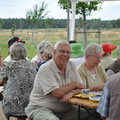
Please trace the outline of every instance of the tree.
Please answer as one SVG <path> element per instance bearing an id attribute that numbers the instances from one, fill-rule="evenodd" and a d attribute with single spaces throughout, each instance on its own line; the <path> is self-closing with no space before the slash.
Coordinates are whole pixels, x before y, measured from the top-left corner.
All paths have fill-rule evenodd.
<path id="1" fill-rule="evenodd" d="M 47 18 L 45 20 L 45 24 L 46 28 L 50 28 L 51 24 L 52 26 L 53 20 L 54 19 Z"/>
<path id="2" fill-rule="evenodd" d="M 43 0 L 41 6 L 39 6 L 36 4 L 33 8 L 33 10 L 31 9 L 26 12 L 26 19 L 29 24 L 30 25 L 35 28 L 36 27 L 37 28 L 39 23 L 41 22 L 39 21 L 45 18 L 45 17 L 48 13 L 49 12 L 45 12 L 47 5 L 47 3 L 46 5 L 44 1 Z M 34 34 L 34 30 L 32 33 L 32 44 L 33 42 Z M 37 32 L 35 32 L 36 34 L 36 39 L 37 37 Z"/>
<path id="3" fill-rule="evenodd" d="M 1 19 L 0 20 L 0 31 L 2 29 L 5 23 L 5 21 Z"/>
<path id="4" fill-rule="evenodd" d="M 49 12 L 45 12 L 47 5 L 48 4 L 45 4 L 44 0 L 41 5 L 42 6 L 38 6 L 37 3 L 33 8 L 33 10 L 31 9 L 26 12 L 26 19 L 28 23 L 32 26 L 37 27 L 37 26 L 41 19 L 45 18 L 45 17 L 48 13 Z"/>
<path id="5" fill-rule="evenodd" d="M 14 33 L 16 29 L 16 24 L 12 24 L 11 33 L 12 37 L 14 37 Z"/>
<path id="6" fill-rule="evenodd" d="M 87 42 L 86 29 L 86 16 L 91 15 L 92 10 L 93 11 L 96 11 L 101 9 L 101 6 L 102 2 L 78 2 L 76 5 L 76 14 L 82 15 L 83 16 L 84 24 L 84 33 L 85 47 L 87 46 Z M 59 0 L 58 3 L 62 9 L 66 9 L 67 11 L 67 0 Z M 70 8 L 70 12 L 73 12 L 71 10 Z M 70 7 L 71 9 L 71 5 L 70 3 Z"/>

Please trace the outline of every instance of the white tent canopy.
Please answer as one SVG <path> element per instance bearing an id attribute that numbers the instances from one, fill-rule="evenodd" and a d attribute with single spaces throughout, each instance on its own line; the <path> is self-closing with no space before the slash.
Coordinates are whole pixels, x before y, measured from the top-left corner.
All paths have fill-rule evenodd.
<path id="1" fill-rule="evenodd" d="M 75 22 L 76 8 L 76 3 L 79 2 L 86 2 L 99 1 L 120 1 L 120 0 L 71 0 L 72 11 L 71 20 L 70 18 L 69 32 L 69 40 L 72 41 L 74 40 L 74 36 Z"/>

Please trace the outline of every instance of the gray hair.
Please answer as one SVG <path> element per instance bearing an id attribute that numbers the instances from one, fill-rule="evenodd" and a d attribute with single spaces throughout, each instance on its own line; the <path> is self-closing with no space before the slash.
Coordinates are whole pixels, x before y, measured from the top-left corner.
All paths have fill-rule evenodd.
<path id="1" fill-rule="evenodd" d="M 100 53 L 102 56 L 103 52 L 102 48 L 99 44 L 93 43 L 89 44 L 85 49 L 85 58 L 86 56 L 87 55 L 91 56 L 97 53 Z"/>
<path id="2" fill-rule="evenodd" d="M 57 42 L 56 43 L 54 46 L 54 50 L 57 50 L 59 45 L 62 44 L 69 45 L 70 46 L 69 42 L 64 40 L 61 40 Z"/>
<path id="3" fill-rule="evenodd" d="M 11 45 L 10 49 L 10 53 L 12 56 L 14 60 L 18 60 L 25 59 L 27 55 L 27 50 L 23 43 L 22 43 L 18 42 L 20 43 L 15 43 L 12 45 Z"/>
<path id="4" fill-rule="evenodd" d="M 49 56 L 49 59 L 53 57 L 53 47 L 54 46 L 50 45 L 46 47 L 42 55 L 42 59 L 43 61 L 47 61 L 46 58 L 46 54 L 50 55 Z"/>
<path id="5" fill-rule="evenodd" d="M 44 40 L 38 44 L 37 47 L 37 52 L 39 53 L 43 53 L 47 46 L 53 45 L 51 43 Z"/>
<path id="6" fill-rule="evenodd" d="M 117 48 L 117 53 L 119 60 L 120 58 L 120 44 Z"/>

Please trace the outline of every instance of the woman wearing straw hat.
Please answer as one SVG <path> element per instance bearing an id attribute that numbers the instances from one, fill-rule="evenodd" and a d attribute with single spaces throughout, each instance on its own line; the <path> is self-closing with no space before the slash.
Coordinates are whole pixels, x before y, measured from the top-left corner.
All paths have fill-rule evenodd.
<path id="1" fill-rule="evenodd" d="M 116 49 L 116 46 L 111 44 L 112 43 L 105 43 L 101 44 L 101 45 L 103 49 L 103 53 L 102 58 L 100 63 L 104 68 L 105 69 L 112 63 L 117 59 L 113 58 L 112 59 L 111 52 L 112 54 L 112 50 Z"/>

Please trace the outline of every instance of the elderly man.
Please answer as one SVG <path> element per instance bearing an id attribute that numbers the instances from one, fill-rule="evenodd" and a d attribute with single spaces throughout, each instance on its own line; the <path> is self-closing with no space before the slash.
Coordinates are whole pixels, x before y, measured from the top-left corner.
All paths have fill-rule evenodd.
<path id="1" fill-rule="evenodd" d="M 84 88 L 84 85 L 75 67 L 72 62 L 69 61 L 71 53 L 71 48 L 68 42 L 66 41 L 59 41 L 55 44 L 54 48 L 54 52 L 53 59 L 50 60 L 46 63 L 41 66 L 37 74 L 34 82 L 34 86 L 30 96 L 30 101 L 28 105 L 25 110 L 28 117 L 33 120 L 77 120 L 77 109 L 72 104 L 68 103 L 69 98 L 70 98 L 74 95 L 80 93 L 81 89 Z M 87 117 L 85 111 L 81 111 L 81 117 Z"/>

